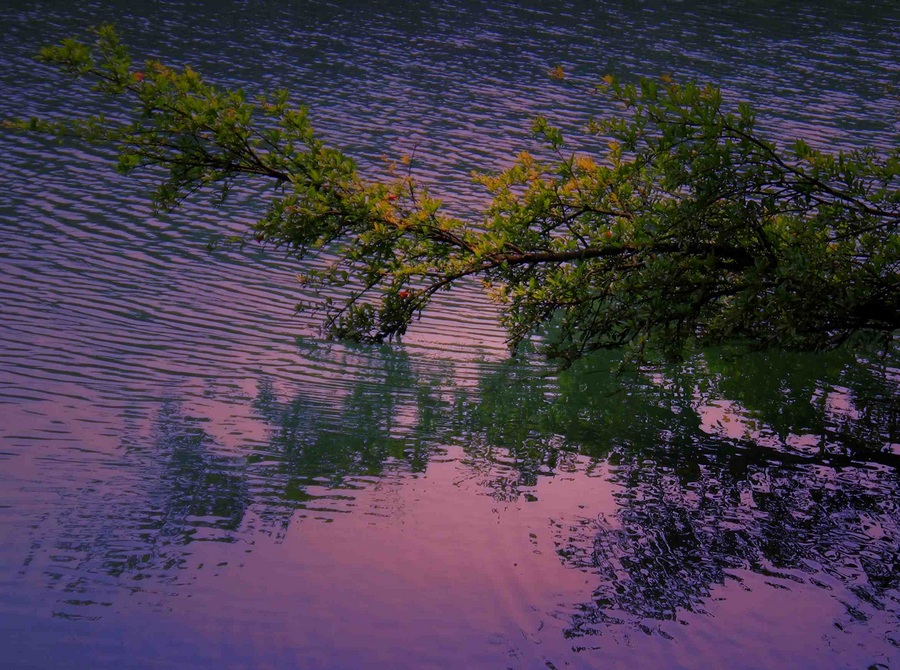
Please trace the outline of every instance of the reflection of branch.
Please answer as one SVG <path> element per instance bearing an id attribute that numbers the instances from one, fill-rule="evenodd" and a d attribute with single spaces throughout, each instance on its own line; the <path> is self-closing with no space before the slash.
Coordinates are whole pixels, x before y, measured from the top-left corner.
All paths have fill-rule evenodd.
<path id="1" fill-rule="evenodd" d="M 887 466 L 900 473 L 900 455 L 889 452 L 863 449 L 851 455 L 818 451 L 816 454 L 805 455 L 801 453 L 786 451 L 782 451 L 767 447 L 750 440 L 740 440 L 740 444 L 746 448 L 740 452 L 746 459 L 748 463 L 756 465 L 790 465 L 809 464 L 825 466 L 836 471 L 872 464 L 877 464 Z M 782 446 L 789 448 L 786 444 Z"/>
<path id="2" fill-rule="evenodd" d="M 636 454 L 631 462 L 617 465 L 614 481 L 623 485 L 616 525 L 607 524 L 603 516 L 555 525 L 557 553 L 568 566 L 595 573 L 600 580 L 591 602 L 580 606 L 568 634 L 575 636 L 597 633 L 600 627 L 616 624 L 642 625 L 645 619 L 674 620 L 684 611 L 702 611 L 713 587 L 729 578 L 741 580 L 740 571 L 751 571 L 772 580 L 802 583 L 822 569 L 875 610 L 882 609 L 886 592 L 900 588 L 900 574 L 886 568 L 900 562 L 900 532 L 894 520 L 895 508 L 891 491 L 897 488 L 889 472 L 879 482 L 853 468 L 837 471 L 836 477 L 823 481 L 813 469 L 794 467 L 789 457 L 786 464 L 764 462 L 761 466 L 743 452 L 729 456 L 715 448 L 696 475 L 674 475 L 680 469 L 671 456 L 689 458 L 689 454 L 653 454 L 654 469 L 640 467 L 646 453 Z M 858 531 L 861 518 L 870 519 L 883 532 L 877 542 Z"/>

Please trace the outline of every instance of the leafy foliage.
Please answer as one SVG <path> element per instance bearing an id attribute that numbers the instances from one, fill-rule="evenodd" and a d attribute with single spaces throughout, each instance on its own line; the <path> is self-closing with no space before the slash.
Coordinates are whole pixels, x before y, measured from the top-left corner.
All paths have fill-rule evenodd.
<path id="1" fill-rule="evenodd" d="M 237 179 L 271 183 L 266 212 L 247 234 L 308 260 L 302 280 L 308 296 L 299 308 L 323 311 L 331 335 L 377 342 L 401 335 L 436 294 L 472 276 L 482 281 L 499 303 L 512 346 L 540 333 L 549 354 L 568 362 L 596 349 L 630 346 L 634 354 L 680 355 L 687 344 L 733 340 L 813 350 L 834 347 L 857 333 L 876 333 L 889 343 L 900 324 L 899 148 L 884 156 L 870 149 L 832 154 L 814 149 L 801 141 L 782 149 L 755 132 L 755 113 L 744 103 L 729 111 L 716 87 L 644 79 L 628 85 L 607 76 L 596 90 L 620 104 L 622 115 L 593 121 L 587 130 L 607 147 L 599 154 L 569 151 L 560 130 L 541 117 L 533 125 L 555 159 L 546 162 L 524 152 L 507 171 L 474 177 L 494 197 L 479 221 L 466 221 L 444 214 L 440 203 L 400 165 L 384 183 L 364 181 L 351 158 L 324 143 L 313 132 L 306 108 L 291 106 L 286 90 L 259 99 L 213 87 L 188 67 L 179 71 L 154 60 L 137 69 L 111 26 L 98 27 L 92 45 L 70 40 L 41 51 L 40 60 L 94 82 L 95 90 L 124 98 L 133 107 L 127 121 L 94 115 L 84 119 L 7 121 L 5 126 L 117 145 L 120 171 L 164 168 L 153 201 L 168 210 L 198 190 L 217 189 L 224 196 Z M 561 68 L 550 74 L 564 80 Z"/>

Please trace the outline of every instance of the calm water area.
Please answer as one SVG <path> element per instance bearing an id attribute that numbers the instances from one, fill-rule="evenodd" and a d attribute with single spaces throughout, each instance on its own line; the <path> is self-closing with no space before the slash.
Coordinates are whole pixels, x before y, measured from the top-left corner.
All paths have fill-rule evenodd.
<path id="1" fill-rule="evenodd" d="M 450 293 L 400 343 L 367 347 L 324 341 L 314 322 L 296 315 L 298 264 L 273 250 L 206 247 L 215 234 L 242 231 L 262 207 L 260 193 L 241 188 L 219 209 L 201 195 L 170 215 L 152 211 L 146 178 L 118 175 L 109 149 L 4 132 L 0 134 L 0 668 L 900 668 L 900 362 L 895 355 L 705 352 L 678 366 L 649 368 L 616 377 L 617 355 L 597 356 L 561 374 L 535 354 L 509 359 L 493 306 L 475 285 Z M 900 6 L 895 1 L 601 2 L 350 1 L 0 0 L 0 117 L 81 113 L 104 103 L 33 62 L 38 47 L 113 21 L 137 55 L 190 65 L 216 82 L 254 92 L 284 87 L 308 107 L 321 133 L 376 177 L 388 158 L 414 153 L 413 170 L 454 213 L 472 217 L 487 199 L 469 180 L 472 169 L 501 169 L 521 150 L 534 149 L 528 120 L 540 112 L 575 134 L 604 101 L 554 83 L 547 72 L 557 65 L 586 83 L 610 73 L 699 79 L 720 85 L 728 98 L 755 104 L 764 133 L 779 141 L 802 137 L 819 148 L 894 147 L 900 135 Z"/>

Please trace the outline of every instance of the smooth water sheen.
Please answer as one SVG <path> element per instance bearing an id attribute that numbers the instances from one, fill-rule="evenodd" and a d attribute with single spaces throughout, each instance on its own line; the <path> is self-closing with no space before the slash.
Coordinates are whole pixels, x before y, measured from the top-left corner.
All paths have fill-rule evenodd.
<path id="1" fill-rule="evenodd" d="M 261 206 L 258 194 L 242 189 L 219 211 L 201 196 L 167 217 L 151 211 L 146 180 L 116 175 L 109 150 L 2 132 L 0 144 L 0 661 L 4 668 L 900 668 L 900 364 L 893 358 L 709 351 L 677 367 L 615 377 L 616 358 L 594 358 L 559 376 L 538 359 L 509 360 L 493 308 L 476 287 L 455 291 L 412 330 L 401 346 L 365 347 L 322 342 L 314 323 L 293 314 L 298 266 L 272 251 L 205 250 L 214 232 L 241 231 Z M 371 176 L 383 170 L 382 158 L 414 154 L 414 168 L 453 212 L 470 216 L 486 199 L 468 180 L 472 169 L 497 169 L 530 144 L 527 120 L 540 112 L 574 133 L 602 104 L 601 99 L 552 83 L 546 72 L 557 64 L 587 84 L 609 72 L 699 78 L 759 107 L 764 130 L 781 141 L 800 136 L 820 147 L 895 146 L 900 128 L 900 12 L 895 2 L 770 3 L 556 2 L 242 2 L 5 0 L 0 7 L 0 117 L 80 112 L 96 102 L 31 60 L 40 46 L 112 20 L 139 54 L 191 65 L 218 82 L 252 91 L 286 87 L 309 106 L 323 135 L 355 156 Z"/>

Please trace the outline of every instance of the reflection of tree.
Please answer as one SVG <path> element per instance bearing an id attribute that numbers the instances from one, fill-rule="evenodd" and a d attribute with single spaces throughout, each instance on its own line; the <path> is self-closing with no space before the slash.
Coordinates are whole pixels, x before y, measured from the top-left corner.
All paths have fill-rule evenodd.
<path id="1" fill-rule="evenodd" d="M 421 473 L 440 442 L 435 438 L 447 409 L 427 384 L 417 383 L 406 356 L 385 348 L 372 350 L 368 360 L 370 379 L 352 379 L 344 387 L 345 395 L 338 397 L 315 388 L 303 390 L 293 398 L 279 399 L 271 379 L 260 380 L 254 408 L 272 429 L 269 443 L 248 458 L 249 476 L 259 516 L 286 528 L 295 509 L 336 511 L 330 501 L 346 499 L 359 484 L 358 479 L 384 476 L 387 462 L 395 469 Z"/>
<path id="2" fill-rule="evenodd" d="M 897 474 L 853 468 L 835 472 L 789 464 L 753 462 L 736 453 L 702 459 L 699 477 L 683 479 L 662 454 L 653 468 L 641 467 L 640 459 L 656 455 L 644 453 L 630 462 L 619 464 L 614 479 L 623 486 L 618 498 L 621 507 L 614 527 L 603 518 L 586 520 L 557 529 L 559 553 L 567 564 L 596 573 L 601 578 L 592 602 L 583 606 L 570 631 L 573 635 L 588 633 L 612 618 L 671 620 L 677 618 L 679 610 L 701 610 L 713 584 L 722 584 L 732 569 L 750 570 L 766 576 L 811 583 L 824 588 L 829 576 L 838 580 L 856 596 L 876 608 L 883 608 L 885 591 L 900 587 L 900 531 L 898 527 Z"/>
<path id="3" fill-rule="evenodd" d="M 520 367 L 499 367 L 486 376 L 479 390 L 479 401 L 455 428 L 484 484 L 498 500 L 530 495 L 538 477 L 578 467 L 573 452 L 606 466 L 611 481 L 618 486 L 616 518 L 574 518 L 555 524 L 557 552 L 565 564 L 594 574 L 598 578 L 593 600 L 580 606 L 567 634 L 584 635 L 614 621 L 646 626 L 646 620 L 675 620 L 681 611 L 703 611 L 712 587 L 728 580 L 741 581 L 741 571 L 755 572 L 778 589 L 802 582 L 834 591 L 846 608 L 848 620 L 860 620 L 889 605 L 900 587 L 900 459 L 897 454 L 897 392 L 893 368 L 861 365 L 839 354 L 823 357 L 762 354 L 742 357 L 699 357 L 694 366 L 617 378 L 611 372 L 615 361 L 600 359 L 557 378 L 523 374 Z M 702 416 L 719 401 L 727 401 L 735 415 L 725 419 L 748 423 L 740 438 L 701 432 Z M 790 438 L 814 443 L 822 448 L 796 448 Z"/>
<path id="4" fill-rule="evenodd" d="M 343 398 L 306 387 L 292 398 L 280 399 L 271 380 L 260 380 L 253 410 L 271 432 L 262 444 L 246 444 L 243 451 L 224 450 L 204 427 L 205 418 L 192 416 L 179 401 L 163 402 L 154 418 L 148 440 L 134 424 L 124 438 L 123 459 L 104 490 L 93 486 L 71 496 L 75 499 L 60 507 L 55 527 L 44 530 L 53 534 L 52 563 L 65 559 L 65 569 L 50 565 L 45 571 L 52 584 L 61 584 L 67 591 L 84 592 L 93 587 L 90 579 L 105 575 L 132 587 L 176 580 L 192 554 L 191 543 L 203 541 L 233 542 L 259 528 L 258 518 L 266 529 L 284 530 L 296 510 L 334 512 L 347 511 L 354 490 L 386 474 L 388 469 L 420 473 L 440 443 L 434 439 L 447 415 L 447 405 L 439 401 L 428 384 L 416 384 L 406 356 L 386 349 L 371 353 L 366 375 L 348 375 Z"/>
<path id="5" fill-rule="evenodd" d="M 573 615 L 568 635 L 586 635 L 614 621 L 638 626 L 654 620 L 678 620 L 680 611 L 702 611 L 714 586 L 752 571 L 779 587 L 804 584 L 831 590 L 846 604 L 848 620 L 861 620 L 877 609 L 894 607 L 887 596 L 900 590 L 900 458 L 896 455 L 897 411 L 894 368 L 865 368 L 845 359 L 732 358 L 707 355 L 690 367 L 615 377 L 613 359 L 596 358 L 557 377 L 540 375 L 517 363 L 489 366 L 474 393 L 452 389 L 451 377 L 440 365 L 415 371 L 406 355 L 387 348 L 360 349 L 362 374 L 350 369 L 345 348 L 318 352 L 320 363 L 341 376 L 322 374 L 295 388 L 266 378 L 259 381 L 252 411 L 270 432 L 240 451 L 220 449 L 209 433 L 176 402 L 165 403 L 156 416 L 150 441 L 132 437 L 125 456 L 141 476 L 115 507 L 97 500 L 85 519 L 61 519 L 73 531 L 63 540 L 80 561 L 77 571 L 128 579 L 172 580 L 196 541 L 232 541 L 261 528 L 283 532 L 295 515 L 348 512 L 356 490 L 386 477 L 424 471 L 432 457 L 457 444 L 466 452 L 464 462 L 491 495 L 501 500 L 533 499 L 539 478 L 577 469 L 599 468 L 616 487 L 616 516 L 559 519 L 553 534 L 562 563 L 595 575 L 594 596 Z M 700 431 L 705 410 L 726 399 L 750 428 L 738 438 Z M 789 436 L 825 436 L 825 449 L 796 449 Z"/>
<path id="6" fill-rule="evenodd" d="M 584 372 L 570 370 L 559 378 L 530 373 L 519 366 L 503 366 L 486 375 L 479 390 L 479 401 L 459 425 L 456 431 L 464 436 L 463 443 L 484 470 L 493 463 L 505 465 L 495 478 L 484 481 L 497 497 L 509 499 L 516 496 L 520 490 L 535 486 L 538 477 L 573 469 L 573 455 L 584 455 L 599 459 L 615 459 L 618 446 L 632 441 L 637 444 L 652 443 L 663 430 L 671 429 L 671 399 L 654 396 L 647 391 L 653 386 L 644 377 L 617 378 L 612 372 L 616 363 L 612 356 L 604 358 L 598 355 L 594 360 L 597 368 Z M 687 433 L 698 426 L 696 418 L 684 413 L 678 417 L 685 423 Z"/>
<path id="7" fill-rule="evenodd" d="M 226 533 L 237 529 L 250 502 L 246 486 L 240 474 L 240 464 L 236 459 L 216 454 L 212 437 L 179 411 L 175 405 L 163 406 L 157 418 L 155 454 L 161 465 L 161 474 L 157 489 L 150 494 L 154 502 L 151 508 L 156 512 L 161 536 L 172 537 L 174 542 L 185 543 L 196 537 L 201 528 L 205 539 L 221 540 Z"/>
<path id="8" fill-rule="evenodd" d="M 891 370 L 873 372 L 846 362 L 824 371 L 795 360 L 779 378 L 771 360 L 717 359 L 714 373 L 710 364 L 647 377 L 652 381 L 615 382 L 606 376 L 585 384 L 585 373 L 560 380 L 553 402 L 535 403 L 528 411 L 496 401 L 480 404 L 487 423 L 502 424 L 518 411 L 517 432 L 530 434 L 530 445 L 542 443 L 535 435 L 576 434 L 581 438 L 569 445 L 608 464 L 620 507 L 615 519 L 597 518 L 573 519 L 556 525 L 557 552 L 565 564 L 593 573 L 600 579 L 592 601 L 581 606 L 568 632 L 574 636 L 596 632 L 599 626 L 620 621 L 645 626 L 644 620 L 673 620 L 680 611 L 702 610 L 713 585 L 740 578 L 740 569 L 766 576 L 776 588 L 803 581 L 828 590 L 837 579 L 849 620 L 864 620 L 874 611 L 888 607 L 900 584 L 900 521 L 898 459 L 896 453 L 896 391 L 890 381 Z M 737 440 L 699 432 L 699 417 L 706 403 L 737 397 L 755 428 Z M 825 448 L 811 452 L 792 449 L 787 435 L 826 435 Z M 844 396 L 840 406 L 815 402 L 817 395 L 837 387 Z M 754 436 L 768 437 L 774 433 L 782 439 L 753 441 Z M 541 458 L 529 453 L 527 463 Z"/>
<path id="9" fill-rule="evenodd" d="M 889 463 L 896 464 L 896 460 L 890 458 L 893 444 L 900 442 L 900 393 L 896 361 L 859 364 L 844 350 L 814 356 L 783 352 L 758 353 L 746 360 L 720 351 L 708 353 L 704 358 L 705 372 L 702 376 L 709 392 L 737 401 L 755 415 L 762 417 L 771 430 L 783 443 L 788 435 L 806 433 L 819 437 L 823 454 L 855 458 L 865 461 L 880 461 L 880 454 L 887 454 Z"/>
<path id="10" fill-rule="evenodd" d="M 241 475 L 239 459 L 215 454 L 213 438 L 196 421 L 184 414 L 178 402 L 163 403 L 155 420 L 150 442 L 125 448 L 125 461 L 117 466 L 115 478 L 108 483 L 101 498 L 96 498 L 96 484 L 77 494 L 78 498 L 62 508 L 57 522 L 61 530 L 55 534 L 55 552 L 66 554 L 76 567 L 55 573 L 48 572 L 53 583 L 61 582 L 67 591 L 81 592 L 87 589 L 84 574 L 107 575 L 132 585 L 150 579 L 163 582 L 173 580 L 191 552 L 188 545 L 197 541 L 232 541 L 250 503 L 247 487 Z M 63 581 L 74 573 L 80 576 L 74 581 Z M 129 478 L 129 472 L 139 472 L 138 479 Z"/>

